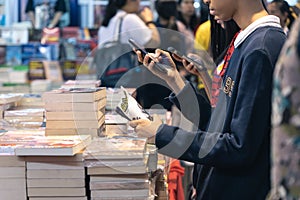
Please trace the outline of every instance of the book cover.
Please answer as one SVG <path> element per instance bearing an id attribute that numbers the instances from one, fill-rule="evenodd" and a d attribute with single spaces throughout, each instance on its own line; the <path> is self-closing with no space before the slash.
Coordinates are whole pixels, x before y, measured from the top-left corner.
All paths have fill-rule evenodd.
<path id="1" fill-rule="evenodd" d="M 37 51 L 36 48 L 37 50 L 37 43 L 30 43 L 26 44 L 23 44 L 22 47 L 22 64 L 27 65 L 29 65 L 30 60 L 34 58 Z"/>
<path id="2" fill-rule="evenodd" d="M 78 68 L 79 66 L 77 64 L 76 60 L 66 60 L 64 61 L 63 62 L 62 67 L 62 71 L 64 80 L 75 80 L 77 75 Z"/>
<path id="3" fill-rule="evenodd" d="M 23 108 L 23 109 L 18 107 L 17 108 L 13 110 L 9 110 L 5 111 L 4 116 L 7 117 L 28 117 L 32 116 L 39 117 L 43 117 L 44 115 L 45 109 L 41 108 Z"/>
<path id="4" fill-rule="evenodd" d="M 21 65 L 22 63 L 22 49 L 21 45 L 7 45 L 6 48 L 6 64 L 9 65 L 13 66 L 17 65 Z"/>
<path id="5" fill-rule="evenodd" d="M 152 118 L 148 112 L 141 107 L 138 103 L 129 93 L 125 88 L 121 87 L 122 91 L 122 95 L 119 101 L 119 103 L 115 109 L 117 113 L 126 119 L 130 121 L 134 119 L 145 119 L 152 120 Z"/>
<path id="6" fill-rule="evenodd" d="M 36 60 L 30 60 L 29 63 L 29 68 L 28 79 L 31 80 L 42 79 L 46 79 L 45 71 L 44 66 L 42 61 Z"/>
<path id="7" fill-rule="evenodd" d="M 14 93 L 7 93 L 5 94 L 0 94 L 0 105 L 12 103 L 19 102 L 17 101 L 21 100 L 22 96 L 23 96 L 22 94 Z"/>
<path id="8" fill-rule="evenodd" d="M 79 136 L 50 136 L 38 137 L 33 141 L 26 143 L 19 147 L 15 149 L 15 151 L 16 155 L 21 156 L 34 156 L 32 155 L 38 156 L 42 155 L 49 156 L 55 156 L 59 155 L 64 156 L 72 156 L 78 153 L 88 145 L 91 141 L 91 136 L 87 135 L 83 135 Z"/>

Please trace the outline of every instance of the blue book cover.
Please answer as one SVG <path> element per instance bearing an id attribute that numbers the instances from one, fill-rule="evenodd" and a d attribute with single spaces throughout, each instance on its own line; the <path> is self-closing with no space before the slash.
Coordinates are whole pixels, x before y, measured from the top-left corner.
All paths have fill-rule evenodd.
<path id="1" fill-rule="evenodd" d="M 17 65 L 21 65 L 22 63 L 22 46 L 20 45 L 10 45 L 6 46 L 6 64 L 9 65 L 13 66 Z"/>

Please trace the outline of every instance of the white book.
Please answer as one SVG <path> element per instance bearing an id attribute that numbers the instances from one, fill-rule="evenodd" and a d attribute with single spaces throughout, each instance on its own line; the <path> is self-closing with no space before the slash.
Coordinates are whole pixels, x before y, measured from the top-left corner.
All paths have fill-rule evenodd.
<path id="1" fill-rule="evenodd" d="M 86 189 L 85 187 L 81 187 L 79 188 L 28 188 L 28 196 L 31 197 L 35 196 L 38 197 L 74 197 L 86 196 Z"/>
<path id="2" fill-rule="evenodd" d="M 149 189 L 140 189 L 138 190 L 92 190 L 91 193 L 91 197 L 95 197 L 110 198 L 121 197 L 125 198 L 132 197 L 144 197 L 145 199 L 149 197 Z"/>
<path id="3" fill-rule="evenodd" d="M 0 190 L 0 194 L 1 200 L 3 199 L 4 200 L 27 200 L 26 188 L 19 188 L 3 189 L 1 188 Z"/>
<path id="4" fill-rule="evenodd" d="M 37 179 L 27 178 L 27 187 L 48 187 L 46 188 L 60 187 L 69 188 L 69 187 L 73 188 L 80 187 L 85 187 L 85 179 L 81 178 L 82 179 L 66 178 L 53 178 L 41 179 Z"/>
<path id="5" fill-rule="evenodd" d="M 1 189 L 22 189 L 26 190 L 26 181 L 25 177 L 21 178 L 0 178 L 0 181 Z"/>
<path id="6" fill-rule="evenodd" d="M 26 171 L 25 167 L 0 167 L 0 177 L 3 178 L 25 178 L 25 169 Z"/>
<path id="7" fill-rule="evenodd" d="M 88 200 L 87 197 L 30 197 L 29 200 Z"/>
<path id="8" fill-rule="evenodd" d="M 27 170 L 27 178 L 36 178 L 40 179 L 51 178 L 71 178 L 69 179 L 76 178 L 85 178 L 85 171 L 84 169 L 76 170 L 71 170 L 53 169 L 44 170 L 40 169 L 42 170 Z"/>
<path id="9" fill-rule="evenodd" d="M 25 159 L 23 157 L 19 157 L 14 155 L 0 155 L 0 167 L 25 167 Z"/>
<path id="10" fill-rule="evenodd" d="M 27 162 L 26 167 L 28 169 L 64 169 L 68 170 L 79 169 L 84 169 L 84 165 L 83 162 L 47 162 L 49 163 L 41 162 Z"/>

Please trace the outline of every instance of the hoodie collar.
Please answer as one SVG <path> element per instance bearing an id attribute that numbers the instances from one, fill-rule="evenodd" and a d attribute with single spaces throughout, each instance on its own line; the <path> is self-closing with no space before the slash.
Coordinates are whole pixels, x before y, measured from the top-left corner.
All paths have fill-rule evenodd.
<path id="1" fill-rule="evenodd" d="M 245 29 L 241 31 L 240 32 L 236 39 L 234 43 L 235 48 L 236 48 L 241 44 L 242 44 L 245 39 L 253 32 L 257 29 L 261 27 L 269 26 L 281 28 L 280 21 L 278 17 L 273 15 L 269 15 L 258 19 L 252 23 Z"/>

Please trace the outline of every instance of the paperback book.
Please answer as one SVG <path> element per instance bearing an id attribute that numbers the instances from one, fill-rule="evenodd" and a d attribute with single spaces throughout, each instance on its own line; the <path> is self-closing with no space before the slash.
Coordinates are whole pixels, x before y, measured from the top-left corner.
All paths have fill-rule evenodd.
<path id="1" fill-rule="evenodd" d="M 128 92 L 125 88 L 121 87 L 123 93 L 119 102 L 119 103 L 116 108 L 116 112 L 120 115 L 126 119 L 130 121 L 136 119 L 145 119 L 152 120 L 152 118 L 148 112 L 141 107 L 138 103 Z"/>

